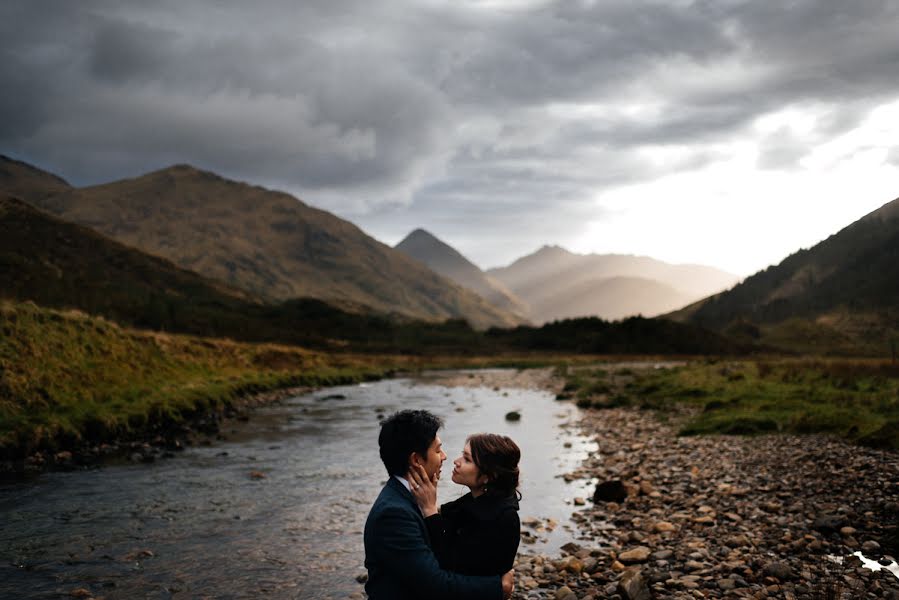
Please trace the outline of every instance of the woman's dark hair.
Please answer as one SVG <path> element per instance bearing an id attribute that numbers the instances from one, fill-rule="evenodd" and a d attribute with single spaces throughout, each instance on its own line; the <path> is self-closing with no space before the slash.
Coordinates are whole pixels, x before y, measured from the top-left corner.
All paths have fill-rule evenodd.
<path id="1" fill-rule="evenodd" d="M 382 421 L 378 440 L 380 456 L 390 476 L 395 475 L 405 476 L 408 470 L 408 457 L 412 452 L 416 452 L 425 457 L 430 446 L 434 440 L 439 429 L 443 423 L 440 418 L 425 410 L 402 410 Z"/>
<path id="2" fill-rule="evenodd" d="M 470 448 L 472 459 L 481 474 L 485 475 L 490 479 L 485 487 L 485 494 L 501 496 L 510 496 L 517 493 L 519 482 L 519 470 L 518 465 L 521 453 L 516 443 L 509 437 L 495 434 L 481 433 L 469 436 L 467 442 Z"/>

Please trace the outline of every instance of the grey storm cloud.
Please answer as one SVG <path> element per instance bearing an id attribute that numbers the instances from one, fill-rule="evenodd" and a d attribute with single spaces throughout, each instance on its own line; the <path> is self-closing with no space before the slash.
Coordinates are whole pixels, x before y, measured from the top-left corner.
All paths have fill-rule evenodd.
<path id="1" fill-rule="evenodd" d="M 552 222 L 559 231 L 578 229 L 601 191 L 726 159 L 715 146 L 745 132 L 759 116 L 790 106 L 814 106 L 821 115 L 807 140 L 784 129 L 765 138 L 759 150 L 759 167 L 791 170 L 804 153 L 803 144 L 852 129 L 875 107 L 899 96 L 895 82 L 899 79 L 899 4 L 886 0 L 799 0 L 786 4 L 745 0 L 629 1 L 437 2 L 288 1 L 236 2 L 8 1 L 0 5 L 0 151 L 59 173 L 76 184 L 98 183 L 184 161 L 232 177 L 293 191 L 310 202 L 349 216 L 386 237 L 398 238 L 411 219 L 444 223 L 451 234 L 478 227 L 488 231 L 504 220 L 511 205 L 520 221 Z M 642 148 L 681 147 L 682 158 L 664 166 L 648 162 Z M 626 109 L 637 105 L 651 108 L 636 114 Z"/>

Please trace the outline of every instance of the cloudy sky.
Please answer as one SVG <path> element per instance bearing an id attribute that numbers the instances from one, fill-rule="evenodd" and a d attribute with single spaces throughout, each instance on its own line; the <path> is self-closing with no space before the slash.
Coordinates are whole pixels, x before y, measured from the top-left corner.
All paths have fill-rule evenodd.
<path id="1" fill-rule="evenodd" d="M 101 183 L 185 162 L 231 177 L 292 192 L 306 202 L 346 217 L 383 242 L 394 244 L 416 226 L 430 230 L 483 267 L 503 265 L 548 243 L 576 251 L 644 254 L 672 262 L 708 263 L 744 276 L 816 242 L 899 195 L 899 2 L 888 0 L 683 1 L 392 0 L 220 1 L 67 1 L 5 0 L 0 6 L 0 152 L 58 173 L 77 186 Z"/>

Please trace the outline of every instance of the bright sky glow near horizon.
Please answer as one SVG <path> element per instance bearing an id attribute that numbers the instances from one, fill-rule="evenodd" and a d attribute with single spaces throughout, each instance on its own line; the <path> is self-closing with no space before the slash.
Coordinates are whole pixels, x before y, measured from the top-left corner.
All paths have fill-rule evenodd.
<path id="1" fill-rule="evenodd" d="M 0 5 L 0 78 L 7 93 L 0 95 L 0 152 L 61 175 L 75 185 L 92 185 L 185 162 L 236 179 L 289 191 L 308 203 L 346 218 L 385 243 L 395 244 L 417 226 L 431 231 L 483 268 L 502 266 L 549 243 L 577 252 L 640 254 L 675 263 L 708 264 L 745 276 L 818 242 L 899 195 L 899 4 L 880 0 L 798 0 L 787 5 L 746 0 L 668 2 L 648 0 L 412 0 L 383 3 L 354 0 L 267 0 L 251 4 L 229 1 L 129 3 L 10 0 Z"/>

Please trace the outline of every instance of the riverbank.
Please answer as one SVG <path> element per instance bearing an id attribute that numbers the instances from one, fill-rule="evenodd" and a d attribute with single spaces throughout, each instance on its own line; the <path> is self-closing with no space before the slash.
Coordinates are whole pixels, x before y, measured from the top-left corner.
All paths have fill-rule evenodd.
<path id="1" fill-rule="evenodd" d="M 74 311 L 47 310 L 32 303 L 0 302 L 0 476 L 12 476 L 51 469 L 77 469 L 120 459 L 147 462 L 166 457 L 190 444 L 214 442 L 224 421 L 247 418 L 251 408 L 317 388 L 359 382 L 391 376 L 399 370 L 414 371 L 430 368 L 522 367 L 591 360 L 587 357 L 566 358 L 545 354 L 500 355 L 492 357 L 404 356 L 318 352 L 294 346 L 235 342 L 231 340 L 128 329 L 106 319 Z"/>
<path id="2" fill-rule="evenodd" d="M 282 397 L 292 388 L 305 388 L 356 382 L 387 376 L 400 362 L 386 357 L 374 358 L 323 354 L 291 346 L 237 343 L 232 341 L 127 329 L 107 320 L 72 311 L 47 310 L 28 303 L 0 303 L 0 444 L 0 471 L 13 472 L 51 468 L 73 468 L 126 452 L 146 460 L 166 451 L 175 451 L 196 434 L 215 435 L 219 419 L 242 416 L 250 407 Z"/>
<path id="3" fill-rule="evenodd" d="M 531 556 L 524 545 L 516 566 L 516 599 L 547 598 L 558 600 L 613 598 L 899 598 L 899 579 L 890 572 L 866 570 L 852 553 L 862 551 L 867 558 L 889 560 L 896 555 L 896 520 L 899 513 L 899 453 L 862 447 L 829 435 L 726 435 L 678 436 L 680 430 L 696 411 L 661 413 L 632 406 L 586 410 L 580 427 L 597 441 L 600 449 L 568 478 L 595 479 L 605 484 L 597 498 L 574 499 L 578 540 L 561 556 Z M 539 383 L 555 394 L 565 383 L 546 370 L 537 375 L 518 375 L 520 385 Z M 454 382 L 459 385 L 511 385 L 516 378 L 500 373 L 494 381 L 488 372 Z M 829 557 L 844 559 L 842 566 Z M 621 366 L 631 371 L 640 365 Z"/>

